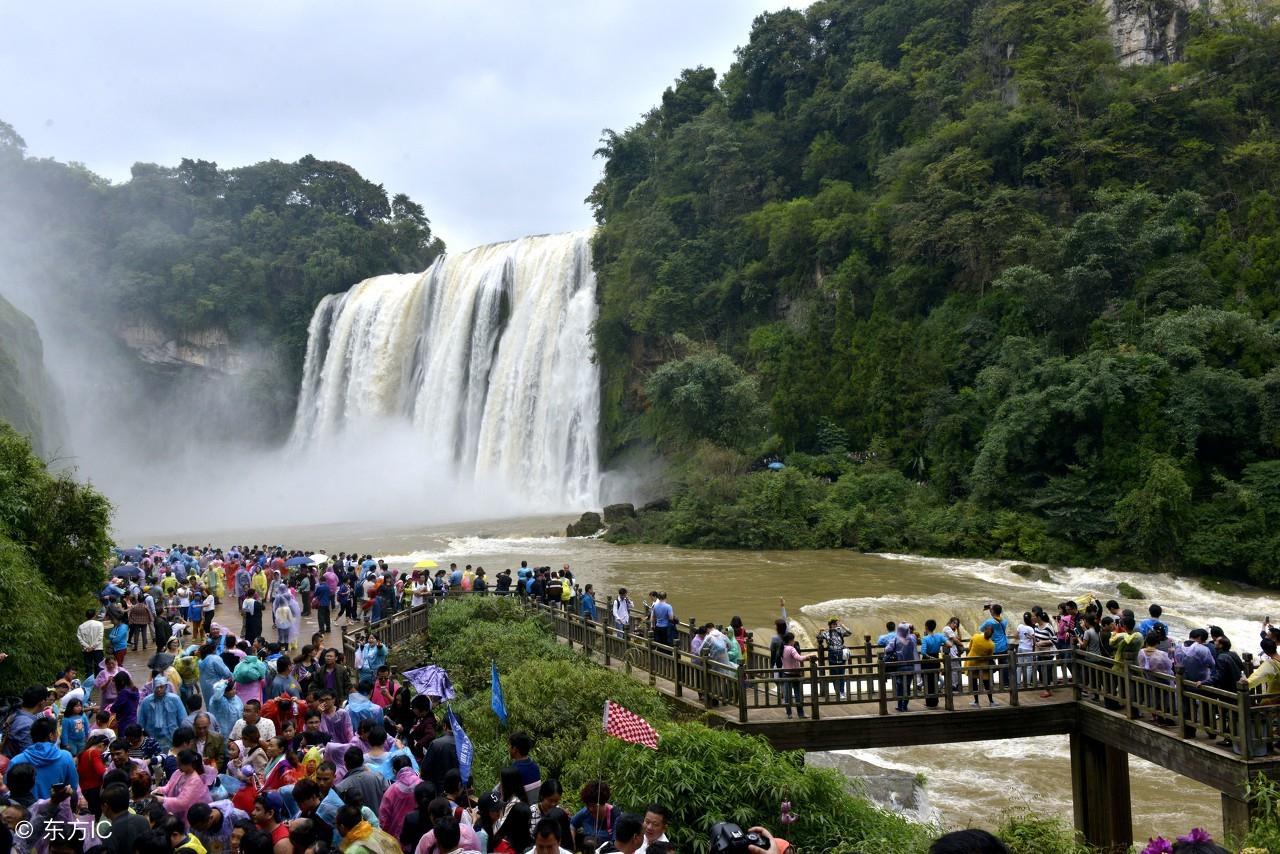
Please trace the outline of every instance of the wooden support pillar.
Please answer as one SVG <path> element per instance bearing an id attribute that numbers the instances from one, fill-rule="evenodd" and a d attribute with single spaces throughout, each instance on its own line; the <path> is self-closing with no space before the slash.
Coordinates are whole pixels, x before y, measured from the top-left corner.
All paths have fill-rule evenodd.
<path id="1" fill-rule="evenodd" d="M 1108 854 L 1128 852 L 1133 840 L 1128 759 L 1126 752 L 1085 735 L 1074 732 L 1070 737 L 1073 807 L 1075 827 L 1087 843 Z"/>
<path id="2" fill-rule="evenodd" d="M 1244 839 L 1249 829 L 1250 822 L 1254 813 L 1253 807 L 1248 801 L 1242 800 L 1224 792 L 1221 796 L 1222 823 L 1225 837 L 1237 844 Z"/>

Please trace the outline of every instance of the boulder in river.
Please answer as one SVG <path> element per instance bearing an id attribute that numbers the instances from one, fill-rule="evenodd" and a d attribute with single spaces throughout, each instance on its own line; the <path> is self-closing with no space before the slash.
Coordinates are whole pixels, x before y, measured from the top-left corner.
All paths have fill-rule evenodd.
<path id="1" fill-rule="evenodd" d="M 592 510 L 583 513 L 578 521 L 570 524 L 567 528 L 566 535 L 570 537 L 584 537 L 594 535 L 605 527 L 600 515 Z"/>
<path id="2" fill-rule="evenodd" d="M 642 522 L 639 518 L 627 517 L 614 524 L 610 524 L 602 538 L 608 542 L 618 544 L 631 544 L 640 542 L 644 527 Z"/>
<path id="3" fill-rule="evenodd" d="M 1030 581 L 1041 582 L 1051 582 L 1052 578 L 1051 574 L 1047 568 L 1023 563 L 1018 563 L 1009 567 L 1010 571 L 1019 576 Z"/>
<path id="4" fill-rule="evenodd" d="M 1147 598 L 1143 592 L 1126 582 L 1118 582 L 1117 589 L 1118 595 L 1125 599 L 1135 599 L 1142 600 Z"/>
<path id="5" fill-rule="evenodd" d="M 608 505 L 603 508 L 603 522 L 607 525 L 612 525 L 625 519 L 634 518 L 636 514 L 634 506 L 629 503 L 619 503 L 617 504 Z"/>

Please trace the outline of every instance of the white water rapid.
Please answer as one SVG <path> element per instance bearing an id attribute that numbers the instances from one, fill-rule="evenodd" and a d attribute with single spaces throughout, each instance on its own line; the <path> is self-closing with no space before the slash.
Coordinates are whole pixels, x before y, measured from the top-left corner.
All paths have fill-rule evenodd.
<path id="1" fill-rule="evenodd" d="M 529 237 L 441 257 L 423 274 L 380 276 L 363 281 L 344 294 L 325 296 L 312 317 L 292 443 L 296 450 L 310 452 L 350 446 L 352 436 L 368 435 L 372 442 L 389 421 L 411 425 L 416 446 L 410 451 L 451 478 L 544 511 L 579 509 L 598 505 L 598 456 L 599 378 L 590 336 L 596 314 L 595 279 L 590 265 L 589 232 Z"/>

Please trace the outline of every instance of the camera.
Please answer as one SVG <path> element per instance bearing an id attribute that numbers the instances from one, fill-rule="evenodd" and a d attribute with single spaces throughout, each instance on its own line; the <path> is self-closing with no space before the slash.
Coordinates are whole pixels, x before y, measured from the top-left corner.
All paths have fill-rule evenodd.
<path id="1" fill-rule="evenodd" d="M 739 854 L 739 852 L 747 852 L 749 845 L 753 845 L 767 851 L 773 843 L 766 835 L 755 831 L 744 832 L 738 825 L 728 822 L 718 822 L 712 827 L 710 835 L 710 854 Z"/>

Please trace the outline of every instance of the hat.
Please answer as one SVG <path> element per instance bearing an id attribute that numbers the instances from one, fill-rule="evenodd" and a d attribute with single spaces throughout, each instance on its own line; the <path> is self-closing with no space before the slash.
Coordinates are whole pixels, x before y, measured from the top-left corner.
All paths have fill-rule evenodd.
<path id="1" fill-rule="evenodd" d="M 273 813 L 274 817 L 278 820 L 284 815 L 286 809 L 283 797 L 275 792 L 267 791 L 259 794 L 256 801 L 260 803 L 267 809 Z"/>
<path id="2" fill-rule="evenodd" d="M 231 684 L 230 680 L 218 680 L 213 683 L 212 688 L 214 694 L 219 694 L 224 693 L 228 684 Z"/>
<path id="3" fill-rule="evenodd" d="M 162 675 L 157 675 L 152 681 L 152 688 L 158 688 L 163 687 L 168 688 L 171 684 L 168 679 L 168 678 Z"/>

